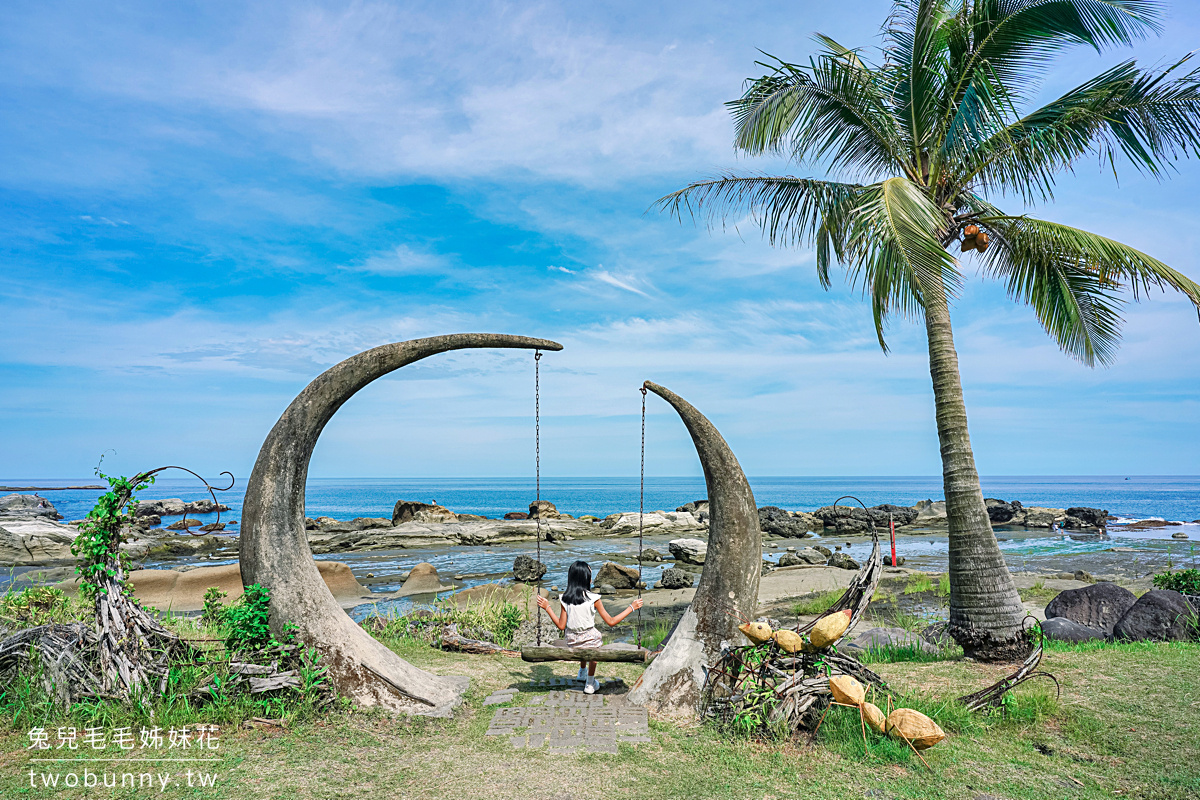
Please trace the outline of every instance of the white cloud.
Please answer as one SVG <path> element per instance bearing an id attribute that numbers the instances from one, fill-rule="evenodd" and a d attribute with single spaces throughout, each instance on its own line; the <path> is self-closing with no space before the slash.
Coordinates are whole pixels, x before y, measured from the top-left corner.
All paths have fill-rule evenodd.
<path id="1" fill-rule="evenodd" d="M 645 285 L 645 280 L 639 277 L 626 274 L 618 275 L 602 269 L 590 270 L 587 274 L 597 281 L 648 298 L 652 297 L 649 293 L 638 287 L 639 283 Z"/>

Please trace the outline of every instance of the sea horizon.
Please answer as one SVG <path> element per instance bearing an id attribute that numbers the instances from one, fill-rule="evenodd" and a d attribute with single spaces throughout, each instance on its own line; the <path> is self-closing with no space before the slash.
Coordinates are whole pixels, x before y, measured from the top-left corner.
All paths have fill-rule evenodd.
<path id="1" fill-rule="evenodd" d="M 538 493 L 534 476 L 504 477 L 376 477 L 309 477 L 306 494 L 306 515 L 340 518 L 389 516 L 397 500 L 436 502 L 454 511 L 496 517 L 508 512 L 525 510 Z M 1189 521 L 1200 518 L 1200 475 L 995 475 L 980 477 L 985 496 L 1032 505 L 1062 508 L 1081 506 L 1104 508 L 1116 517 Z M 943 500 L 942 476 L 777 476 L 748 476 L 758 506 L 774 505 L 793 510 L 810 510 L 827 505 L 844 495 L 853 495 L 869 506 L 887 503 L 911 506 L 924 499 Z M 561 513 L 599 516 L 638 509 L 639 481 L 638 476 L 558 476 L 542 479 L 540 497 L 554 503 Z M 669 510 L 706 496 L 703 476 L 646 476 L 645 510 Z M 139 495 L 146 500 L 180 496 L 192 500 L 208 495 L 202 483 L 192 477 L 163 477 Z M 68 520 L 82 517 L 96 500 L 96 489 L 54 490 L 46 496 Z M 0 486 L 67 486 L 99 485 L 104 481 L 94 478 L 0 478 Z M 238 479 L 230 490 L 216 493 L 219 500 L 232 508 L 230 514 L 239 514 L 246 483 Z M 220 476 L 205 476 L 220 487 Z"/>

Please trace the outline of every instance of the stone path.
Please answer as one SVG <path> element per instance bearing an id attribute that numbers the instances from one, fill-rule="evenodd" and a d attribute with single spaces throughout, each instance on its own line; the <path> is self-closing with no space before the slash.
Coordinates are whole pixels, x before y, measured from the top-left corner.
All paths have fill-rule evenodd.
<path id="1" fill-rule="evenodd" d="M 551 754 L 575 751 L 617 754 L 619 743 L 649 742 L 648 717 L 644 708 L 627 704 L 623 695 L 585 694 L 581 691 L 554 690 L 533 698 L 529 705 L 498 709 L 486 733 L 490 736 L 507 736 L 512 747 L 520 749 L 545 747 Z M 496 692 L 484 702 L 486 706 L 506 702 L 516 696 L 515 688 Z M 565 679 L 557 679 L 581 686 L 581 682 Z"/>

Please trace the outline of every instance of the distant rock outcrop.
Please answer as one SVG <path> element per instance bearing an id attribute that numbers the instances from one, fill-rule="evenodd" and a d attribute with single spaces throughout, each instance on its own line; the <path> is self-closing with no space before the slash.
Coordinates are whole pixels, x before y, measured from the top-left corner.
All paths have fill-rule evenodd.
<path id="1" fill-rule="evenodd" d="M 36 519 L 61 520 L 62 516 L 50 501 L 37 495 L 25 495 L 16 493 L 0 497 L 0 520 L 9 519 Z"/>
<path id="2" fill-rule="evenodd" d="M 448 509 L 440 505 L 418 502 L 401 500 L 395 504 L 392 517 L 392 525 L 396 526 L 408 522 L 420 522 L 433 523 L 456 522 L 458 517 Z"/>

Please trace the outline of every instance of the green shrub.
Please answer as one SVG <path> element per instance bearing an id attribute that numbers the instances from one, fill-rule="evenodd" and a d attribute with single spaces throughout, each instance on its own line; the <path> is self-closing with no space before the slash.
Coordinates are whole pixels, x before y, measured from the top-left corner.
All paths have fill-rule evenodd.
<path id="1" fill-rule="evenodd" d="M 34 586 L 19 592 L 9 591 L 0 598 L 0 615 L 23 625 L 34 626 L 52 623 L 61 623 L 89 619 L 91 615 L 91 605 L 80 599 L 73 600 L 57 588 L 45 586 Z"/>
<path id="2" fill-rule="evenodd" d="M 220 601 L 229 595 L 215 587 L 209 587 L 206 591 L 203 598 L 203 610 L 200 620 L 202 624 L 212 627 L 217 627 L 225 621 L 226 609 Z"/>
<path id="3" fill-rule="evenodd" d="M 228 627 L 225 640 L 226 648 L 230 651 L 244 650 L 249 651 L 264 648 L 277 643 L 271 633 L 269 623 L 269 591 L 258 584 L 246 587 L 245 592 L 238 602 L 223 611 L 223 616 Z M 285 627 L 286 633 L 283 639 L 288 640 L 294 638 L 290 631 L 296 627 L 289 622 Z"/>
<path id="4" fill-rule="evenodd" d="M 1200 596 L 1200 570 L 1193 568 L 1177 571 L 1157 574 L 1153 576 L 1154 586 L 1159 589 L 1172 590 L 1189 595 Z"/>
<path id="5" fill-rule="evenodd" d="M 922 573 L 911 575 L 903 591 L 905 595 L 921 593 L 933 590 L 933 583 L 930 576 Z"/>
<path id="6" fill-rule="evenodd" d="M 834 591 L 825 591 L 800 596 L 792 605 L 790 609 L 792 614 L 798 617 L 823 613 L 827 610 L 842 596 L 842 592 Z"/>

